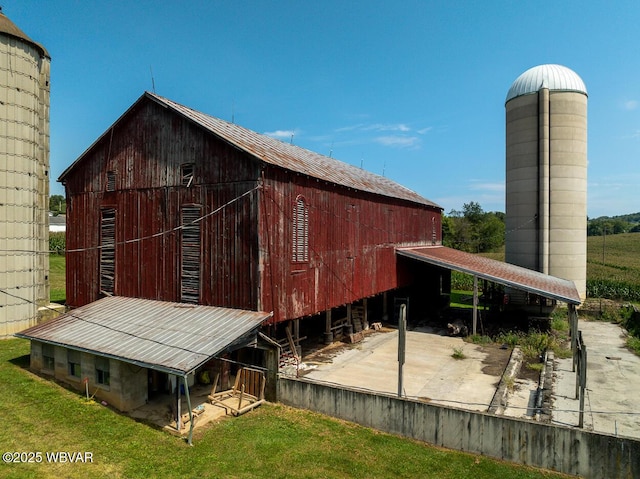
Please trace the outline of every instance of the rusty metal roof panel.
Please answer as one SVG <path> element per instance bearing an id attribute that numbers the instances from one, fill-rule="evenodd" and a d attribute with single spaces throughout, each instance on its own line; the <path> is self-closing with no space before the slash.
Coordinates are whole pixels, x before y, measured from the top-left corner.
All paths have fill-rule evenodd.
<path id="1" fill-rule="evenodd" d="M 418 247 L 396 248 L 396 254 L 438 266 L 474 275 L 487 280 L 533 293 L 542 296 L 573 304 L 580 304 L 581 302 L 576 286 L 573 282 L 555 277 L 514 265 L 449 248 L 441 246 L 425 247 Z"/>
<path id="2" fill-rule="evenodd" d="M 254 339 L 260 324 L 270 317 L 270 313 L 122 297 L 107 297 L 73 310 L 59 317 L 15 334 L 19 337 L 40 341 L 109 357 L 146 367 L 180 375 L 190 373 L 209 359 L 232 347 L 244 345 Z"/>
<path id="3" fill-rule="evenodd" d="M 219 137 L 263 161 L 270 164 L 331 183 L 359 190 L 389 197 L 401 199 L 442 209 L 439 205 L 430 201 L 411 190 L 389 179 L 337 160 L 250 130 L 235 124 L 210 116 L 146 91 L 147 96 L 198 124 Z"/>

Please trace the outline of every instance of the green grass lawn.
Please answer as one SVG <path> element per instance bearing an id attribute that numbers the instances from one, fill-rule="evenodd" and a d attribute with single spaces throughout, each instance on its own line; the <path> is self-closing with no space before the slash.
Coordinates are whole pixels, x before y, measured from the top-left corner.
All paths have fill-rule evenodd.
<path id="1" fill-rule="evenodd" d="M 49 258 L 50 264 L 49 280 L 50 282 L 50 301 L 57 303 L 64 304 L 66 298 L 65 279 L 65 271 L 66 261 L 64 255 L 50 254 Z"/>
<path id="2" fill-rule="evenodd" d="M 93 463 L 59 464 L 49 463 L 13 464 L 0 463 L 0 477 L 23 478 L 153 478 L 160 477 L 227 478 L 299 477 L 304 478 L 387 477 L 410 478 L 523 478 L 568 477 L 486 458 L 440 449 L 313 413 L 268 403 L 241 417 L 223 419 L 194 434 L 194 447 L 187 445 L 184 440 L 131 419 L 93 401 L 89 402 L 79 393 L 69 391 L 26 370 L 29 348 L 27 341 L 14 339 L 2 342 L 0 356 L 0 416 L 4 419 L 0 434 L 3 451 L 36 452 L 68 451 L 92 453 Z"/>

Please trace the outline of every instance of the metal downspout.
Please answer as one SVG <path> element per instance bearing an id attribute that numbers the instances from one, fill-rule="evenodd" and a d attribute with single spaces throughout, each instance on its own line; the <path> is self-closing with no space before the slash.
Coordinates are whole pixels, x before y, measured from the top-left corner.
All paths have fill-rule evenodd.
<path id="1" fill-rule="evenodd" d="M 538 134 L 538 156 L 539 160 L 538 175 L 538 246 L 538 268 L 540 273 L 549 274 L 549 258 L 550 196 L 550 102 L 549 89 L 543 86 L 538 93 L 538 117 L 539 121 Z"/>

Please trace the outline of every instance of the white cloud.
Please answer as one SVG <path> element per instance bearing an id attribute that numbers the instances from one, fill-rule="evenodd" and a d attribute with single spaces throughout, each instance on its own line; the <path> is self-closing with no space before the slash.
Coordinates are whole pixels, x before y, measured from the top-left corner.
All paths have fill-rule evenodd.
<path id="1" fill-rule="evenodd" d="M 388 146 L 404 148 L 414 147 L 418 146 L 420 140 L 416 137 L 400 136 L 382 136 L 374 138 L 374 141 L 384 146 Z"/>
<path id="2" fill-rule="evenodd" d="M 264 132 L 264 135 L 274 138 L 279 139 L 286 139 L 288 140 L 297 133 L 295 130 L 275 130 L 277 131 L 268 132 Z"/>
<path id="3" fill-rule="evenodd" d="M 398 131 L 405 132 L 412 131 L 409 127 L 404 124 L 372 124 L 362 130 L 367 131 Z"/>
<path id="4" fill-rule="evenodd" d="M 633 110 L 637 109 L 638 105 L 638 101 L 636 100 L 628 100 L 624 102 L 624 109 L 629 110 Z"/>
<path id="5" fill-rule="evenodd" d="M 398 131 L 403 132 L 408 132 L 412 131 L 412 128 L 403 123 L 374 123 L 370 124 L 362 123 L 357 124 L 344 127 L 336 129 L 336 132 L 357 131 L 365 131 L 388 132 Z M 424 130 L 420 130 L 420 132 Z"/>
<path id="6" fill-rule="evenodd" d="M 471 189 L 478 191 L 484 191 L 501 193 L 505 192 L 505 182 L 484 182 L 480 180 L 471 180 Z"/>

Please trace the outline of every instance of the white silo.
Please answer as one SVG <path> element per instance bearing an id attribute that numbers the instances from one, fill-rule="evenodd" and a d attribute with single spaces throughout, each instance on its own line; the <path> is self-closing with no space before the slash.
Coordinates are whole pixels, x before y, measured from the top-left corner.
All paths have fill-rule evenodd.
<path id="1" fill-rule="evenodd" d="M 582 299 L 586 296 L 587 148 L 587 92 L 584 82 L 574 71 L 561 65 L 547 64 L 529 69 L 516 79 L 509 90 L 506 99 L 506 262 L 521 266 L 574 282 Z"/>
<path id="2" fill-rule="evenodd" d="M 39 318 L 39 308 L 49 303 L 48 212 L 49 180 L 49 100 L 50 58 L 45 48 L 33 41 L 0 11 L 0 338 L 5 338 L 36 323 Z"/>

